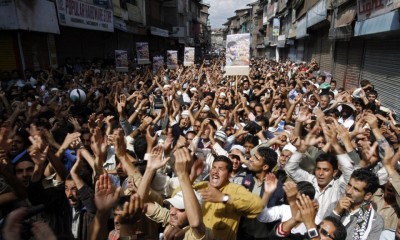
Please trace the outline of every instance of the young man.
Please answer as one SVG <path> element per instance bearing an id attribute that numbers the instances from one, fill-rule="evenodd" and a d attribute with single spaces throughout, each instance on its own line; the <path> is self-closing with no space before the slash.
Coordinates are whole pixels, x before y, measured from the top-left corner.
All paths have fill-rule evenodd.
<path id="1" fill-rule="evenodd" d="M 242 186 L 229 182 L 230 173 L 232 172 L 232 162 L 227 156 L 217 156 L 215 158 L 210 171 L 210 178 L 209 182 L 201 182 L 195 185 L 194 189 L 199 190 L 202 197 L 203 204 L 202 205 L 204 222 L 207 228 L 213 229 L 214 239 L 221 240 L 230 239 L 235 240 L 237 237 L 237 233 L 240 217 L 255 218 L 260 213 L 263 207 L 261 199 L 247 190 Z"/>
<path id="2" fill-rule="evenodd" d="M 359 169 L 354 171 L 346 188 L 345 195 L 338 201 L 331 204 L 326 211 L 326 215 L 334 217 L 340 220 L 347 229 L 347 236 L 346 240 L 361 239 L 379 239 L 381 233 L 384 227 L 384 223 L 383 219 L 374 209 L 371 202 L 373 195 L 379 186 L 379 179 L 374 173 L 366 169 Z"/>
<path id="3" fill-rule="evenodd" d="M 321 221 L 323 215 L 330 204 L 338 200 L 344 192 L 347 184 L 353 171 L 354 167 L 350 158 L 341 148 L 338 144 L 337 139 L 331 143 L 336 146 L 338 155 L 336 156 L 332 154 L 321 154 L 316 160 L 315 176 L 300 168 L 299 164 L 300 164 L 303 155 L 300 151 L 305 151 L 305 149 L 299 149 L 300 152 L 296 152 L 292 156 L 286 166 L 285 169 L 289 177 L 296 182 L 305 181 L 311 182 L 316 190 L 315 198 L 317 199 L 320 205 L 317 215 L 317 224 Z M 336 179 L 334 178 L 338 170 L 338 162 L 341 167 L 342 175 Z"/>
<path id="4" fill-rule="evenodd" d="M 164 236 L 167 240 L 169 236 L 181 236 L 185 239 L 189 240 L 204 239 L 213 239 L 212 230 L 206 227 L 203 222 L 201 208 L 199 201 L 200 196 L 193 191 L 191 182 L 189 176 L 189 172 L 193 162 L 188 150 L 184 148 L 180 148 L 174 153 L 175 159 L 175 170 L 181 185 L 181 191 L 171 198 L 164 200 L 170 204 L 170 210 L 164 208 L 157 204 L 149 203 L 146 214 L 149 218 L 166 226 L 164 232 Z"/>

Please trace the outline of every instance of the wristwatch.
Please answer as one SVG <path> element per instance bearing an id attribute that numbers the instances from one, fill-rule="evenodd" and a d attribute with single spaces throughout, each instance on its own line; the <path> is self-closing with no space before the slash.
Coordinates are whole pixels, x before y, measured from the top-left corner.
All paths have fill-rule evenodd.
<path id="1" fill-rule="evenodd" d="M 224 195 L 222 201 L 224 202 L 222 203 L 227 203 L 229 200 L 229 195 Z"/>
<path id="2" fill-rule="evenodd" d="M 315 238 L 319 236 L 319 234 L 316 228 L 312 228 L 308 230 L 308 234 L 309 238 Z"/>

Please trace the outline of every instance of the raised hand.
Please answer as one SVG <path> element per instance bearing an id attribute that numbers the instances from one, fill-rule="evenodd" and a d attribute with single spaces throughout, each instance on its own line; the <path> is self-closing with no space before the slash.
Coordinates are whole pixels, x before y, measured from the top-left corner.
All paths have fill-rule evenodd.
<path id="1" fill-rule="evenodd" d="M 124 110 L 126 106 L 127 99 L 125 95 L 120 95 L 119 100 L 116 104 L 117 104 L 117 110 L 120 115 L 124 113 Z"/>
<path id="2" fill-rule="evenodd" d="M 264 189 L 265 193 L 267 193 L 271 194 L 276 190 L 278 185 L 278 181 L 274 173 L 268 173 L 265 178 L 264 185 Z"/>
<path id="3" fill-rule="evenodd" d="M 105 159 L 106 158 L 107 150 L 107 145 L 106 140 L 103 136 L 101 132 L 100 128 L 96 127 L 94 130 L 93 134 L 91 137 L 91 148 L 95 156 L 101 159 Z"/>
<path id="4" fill-rule="evenodd" d="M 187 148 L 179 148 L 174 152 L 175 162 L 175 171 L 178 176 L 178 177 L 186 174 L 189 175 L 189 173 L 193 164 L 192 158 Z"/>
<path id="5" fill-rule="evenodd" d="M 169 160 L 170 159 L 169 157 L 165 158 L 164 155 L 164 150 L 162 146 L 160 145 L 156 145 L 158 146 L 154 147 L 149 155 L 147 162 L 147 168 L 149 168 L 153 170 L 157 170 L 165 166 Z"/>
<path id="6" fill-rule="evenodd" d="M 64 140 L 64 141 L 61 146 L 61 149 L 67 149 L 71 144 L 72 143 L 76 141 L 79 141 L 81 134 L 79 132 L 75 132 L 73 133 L 68 133 Z"/>
<path id="7" fill-rule="evenodd" d="M 43 166 L 46 162 L 47 156 L 49 150 L 49 146 L 46 146 L 44 150 L 44 151 L 36 147 L 30 148 L 29 153 L 30 156 L 32 160 L 35 164 L 39 166 Z"/>
<path id="8" fill-rule="evenodd" d="M 292 201 L 296 201 L 296 196 L 297 198 L 298 191 L 296 183 L 295 183 L 291 181 L 287 181 L 289 182 L 285 182 L 283 188 L 285 192 L 288 202 Z"/>
<path id="9" fill-rule="evenodd" d="M 377 129 L 378 127 L 378 122 L 376 117 L 375 116 L 375 115 L 369 113 L 365 113 L 363 118 L 365 122 L 367 122 L 371 129 Z"/>
<path id="10" fill-rule="evenodd" d="M 300 212 L 303 222 L 306 226 L 309 224 L 314 224 L 315 222 L 316 210 L 314 206 L 313 202 L 307 195 L 303 194 L 298 198 L 300 199 L 296 202 L 297 204 L 298 209 Z"/>
<path id="11" fill-rule="evenodd" d="M 73 125 L 76 132 L 79 132 L 81 129 L 81 127 L 77 119 L 73 117 L 69 117 L 68 119 L 69 120 L 67 121 Z"/>
<path id="12" fill-rule="evenodd" d="M 12 140 L 8 137 L 10 132 L 8 128 L 2 127 L 0 129 L 0 148 L 4 150 L 4 151 L 8 151 L 9 147 L 10 148 Z"/>
<path id="13" fill-rule="evenodd" d="M 310 119 L 311 115 L 309 112 L 307 107 L 301 107 L 296 120 L 298 122 L 305 122 Z"/>
<path id="14" fill-rule="evenodd" d="M 133 224 L 138 221 L 141 217 L 143 212 L 143 203 L 142 199 L 140 195 L 136 193 L 136 194 L 131 195 L 130 200 L 124 203 L 124 204 L 121 210 L 116 210 L 115 213 L 119 215 L 120 223 L 123 224 Z"/>
<path id="15" fill-rule="evenodd" d="M 95 191 L 95 195 L 94 200 L 98 211 L 103 212 L 107 212 L 111 210 L 116 204 L 118 200 L 121 189 L 122 188 L 119 188 L 115 189 L 112 184 L 111 181 L 110 177 L 106 174 L 102 174 L 99 178 L 100 179 L 96 182 Z"/>
<path id="16" fill-rule="evenodd" d="M 157 134 L 154 134 L 154 137 L 151 132 L 152 126 L 149 125 L 146 129 L 146 136 L 145 134 L 147 145 L 148 143 L 148 148 L 146 149 L 151 149 L 156 145 L 157 139 Z"/>
<path id="17" fill-rule="evenodd" d="M 118 129 L 116 133 L 112 135 L 111 140 L 111 141 L 114 146 L 117 157 L 121 159 L 125 157 L 127 152 L 126 149 L 127 149 L 125 141 L 124 134 L 122 129 Z"/>

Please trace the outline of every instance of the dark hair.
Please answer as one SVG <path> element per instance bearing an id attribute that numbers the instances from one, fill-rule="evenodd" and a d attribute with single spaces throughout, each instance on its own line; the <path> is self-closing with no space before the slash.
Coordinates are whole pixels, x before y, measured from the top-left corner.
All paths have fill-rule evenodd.
<path id="1" fill-rule="evenodd" d="M 309 182 L 305 181 L 301 181 L 297 183 L 297 189 L 299 193 L 307 195 L 309 198 L 313 200 L 315 196 L 315 191 L 316 193 L 314 186 Z"/>
<path id="2" fill-rule="evenodd" d="M 333 234 L 335 237 L 335 239 L 346 239 L 347 235 L 347 231 L 346 228 L 340 220 L 335 218 L 336 217 L 330 216 L 328 216 L 324 218 L 323 221 L 328 221 L 332 223 L 336 229 Z"/>
<path id="3" fill-rule="evenodd" d="M 360 82 L 360 86 L 363 87 L 371 83 L 370 82 L 369 80 L 363 80 L 361 81 Z"/>
<path id="4" fill-rule="evenodd" d="M 219 156 L 216 156 L 213 162 L 215 163 L 216 162 L 225 162 L 227 165 L 227 169 L 230 174 L 233 170 L 233 164 L 231 160 L 227 157 L 222 155 L 217 155 Z"/>
<path id="5" fill-rule="evenodd" d="M 269 119 L 266 117 L 262 115 L 260 115 L 256 117 L 255 120 L 257 122 L 263 122 L 264 124 L 264 128 L 266 128 L 266 130 L 269 126 Z M 258 106 L 260 105 L 255 105 Z"/>
<path id="6" fill-rule="evenodd" d="M 70 180 L 68 181 L 73 181 L 72 175 L 70 173 L 66 176 L 65 181 Z"/>
<path id="7" fill-rule="evenodd" d="M 358 170 L 354 170 L 351 176 L 351 178 L 355 179 L 357 181 L 361 181 L 366 183 L 365 190 L 364 188 L 365 193 L 369 193 L 374 194 L 378 188 L 379 186 L 379 179 L 376 174 L 371 171 L 367 169 L 356 169 Z"/>
<path id="8" fill-rule="evenodd" d="M 278 157 L 277 153 L 272 149 L 268 147 L 261 147 L 257 149 L 257 151 L 264 159 L 264 164 L 267 164 L 269 167 L 269 171 L 270 171 L 276 166 Z"/>
<path id="9" fill-rule="evenodd" d="M 228 48 L 232 46 L 236 45 L 238 44 L 234 41 L 230 41 L 229 43 L 228 41 L 227 48 Z"/>
<path id="10" fill-rule="evenodd" d="M 374 113 L 375 113 L 377 109 L 377 105 L 376 107 L 375 103 L 370 103 L 369 101 L 368 105 L 367 103 L 363 109 L 366 110 L 370 110 Z"/>
<path id="11" fill-rule="evenodd" d="M 247 135 L 244 139 L 244 143 L 248 142 L 249 143 L 253 144 L 255 146 L 259 145 L 258 144 L 258 137 L 251 135 Z"/>
<path id="12" fill-rule="evenodd" d="M 378 95 L 378 92 L 376 90 L 372 89 L 370 90 L 366 93 L 366 95 L 367 97 L 372 94 L 373 96 L 374 94 L 377 98 Z"/>
<path id="13" fill-rule="evenodd" d="M 358 104 L 359 105 L 363 108 L 365 107 L 365 105 L 362 99 L 358 98 L 354 98 L 356 99 L 353 99 L 353 103 L 354 105 Z"/>
<path id="14" fill-rule="evenodd" d="M 140 136 L 136 138 L 133 144 L 134 146 L 134 151 L 138 158 L 142 160 L 144 159 L 144 156 L 146 152 L 147 147 L 147 143 L 145 137 L 141 136 Z"/>
<path id="15" fill-rule="evenodd" d="M 334 171 L 338 169 L 338 161 L 336 155 L 335 155 L 328 153 L 324 153 L 320 155 L 319 155 L 316 160 L 316 165 L 319 162 L 327 162 L 331 164 Z"/>

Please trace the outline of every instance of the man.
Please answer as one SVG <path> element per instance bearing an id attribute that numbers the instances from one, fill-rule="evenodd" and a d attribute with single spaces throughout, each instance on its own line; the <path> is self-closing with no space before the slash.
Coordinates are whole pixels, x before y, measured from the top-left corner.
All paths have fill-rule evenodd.
<path id="1" fill-rule="evenodd" d="M 190 123 L 189 112 L 190 111 L 186 110 L 181 113 L 181 118 L 180 116 L 179 122 L 172 125 L 172 131 L 174 139 L 174 143 L 175 145 L 177 141 L 180 136 L 185 136 L 185 135 L 189 130 L 190 132 Z"/>
<path id="2" fill-rule="evenodd" d="M 205 227 L 202 217 L 201 207 L 199 203 L 199 194 L 193 191 L 191 182 L 189 176 L 189 172 L 193 163 L 192 159 L 188 150 L 184 148 L 180 148 L 174 153 L 175 159 L 175 170 L 181 185 L 182 191 L 178 192 L 174 197 L 164 200 L 170 204 L 170 210 L 164 208 L 157 204 L 149 203 L 148 206 L 146 215 L 154 221 L 167 225 L 164 231 L 164 236 L 167 240 L 171 236 L 181 236 L 186 240 L 207 239 L 211 240 L 213 238 L 211 229 Z"/>
<path id="3" fill-rule="evenodd" d="M 34 171 L 35 165 L 28 155 L 27 154 L 24 156 L 15 164 L 14 169 L 16 178 L 25 186 L 23 187 L 28 187 L 33 173 Z"/>
<path id="4" fill-rule="evenodd" d="M 317 215 L 316 223 L 319 223 L 322 219 L 322 217 L 329 205 L 333 202 L 337 201 L 345 191 L 345 187 L 350 178 L 350 176 L 354 168 L 350 158 L 341 148 L 338 144 L 336 136 L 331 141 L 333 146 L 334 145 L 338 155 L 336 156 L 332 154 L 322 154 L 317 157 L 316 161 L 315 176 L 300 168 L 299 164 L 301 163 L 303 154 L 300 152 L 304 152 L 308 147 L 308 143 L 304 142 L 300 148 L 294 153 L 285 167 L 288 176 L 296 182 L 305 181 L 311 182 L 316 190 L 316 198 L 320 204 Z M 338 164 L 340 165 L 342 174 L 339 178 L 335 179 L 335 176 L 338 170 Z"/>
<path id="5" fill-rule="evenodd" d="M 336 90 L 337 84 L 338 83 L 334 80 L 331 80 L 330 87 L 331 85 L 330 90 L 332 92 L 333 92 L 335 97 L 337 96 L 338 92 L 337 88 Z"/>
<path id="6" fill-rule="evenodd" d="M 319 104 L 322 111 L 323 111 L 329 108 L 330 100 L 329 95 L 327 94 L 322 95 L 320 97 Z"/>
<path id="7" fill-rule="evenodd" d="M 292 144 L 289 143 L 284 146 L 278 159 L 277 165 L 272 170 L 272 171 L 277 177 L 279 181 L 283 183 L 286 182 L 287 178 L 287 175 L 284 169 L 288 161 L 293 154 L 296 150 L 296 146 L 295 148 Z"/>
<path id="8" fill-rule="evenodd" d="M 246 175 L 241 184 L 254 194 L 261 197 L 264 205 L 271 207 L 279 204 L 279 202 L 283 199 L 284 195 L 282 185 L 279 181 L 276 191 L 273 192 L 272 196 L 268 196 L 268 199 L 264 196 L 266 191 L 264 183 L 266 177 L 272 170 L 276 166 L 278 157 L 275 151 L 268 147 L 259 147 L 254 154 L 250 159 L 248 167 L 250 173 Z M 243 219 L 243 222 L 241 222 L 240 233 L 240 239 L 263 239 L 269 237 L 270 232 L 273 228 L 273 225 L 269 225 L 260 222 L 256 219 Z"/>
<path id="9" fill-rule="evenodd" d="M 311 183 L 304 181 L 299 182 L 296 184 L 291 181 L 285 184 L 285 191 L 288 204 L 284 204 L 277 206 L 271 206 L 273 207 L 265 206 L 262 212 L 258 215 L 257 219 L 261 222 L 273 222 L 278 220 L 283 222 L 287 221 L 293 217 L 290 206 L 291 201 L 296 201 L 302 195 L 306 195 L 312 200 L 314 200 L 315 190 Z M 265 190 L 266 194 L 271 195 L 275 192 L 276 188 L 277 188 L 278 184 L 277 178 L 272 176 L 266 181 L 269 187 Z M 300 226 L 304 229 L 302 231 L 299 226 L 296 226 L 297 230 L 295 231 L 305 233 L 305 226 Z"/>
<path id="10" fill-rule="evenodd" d="M 345 103 L 341 105 L 340 104 L 341 109 L 340 114 L 340 116 L 338 120 L 339 123 L 344 125 L 347 128 L 345 129 L 350 129 L 354 124 L 355 123 L 354 118 L 355 107 L 350 103 Z"/>
<path id="11" fill-rule="evenodd" d="M 228 42 L 227 46 L 226 61 L 226 66 L 228 66 L 232 65 L 237 58 L 238 56 L 238 50 L 237 43 L 234 41 L 230 41 L 232 42 Z"/>
<path id="12" fill-rule="evenodd" d="M 354 171 L 346 188 L 345 195 L 338 201 L 331 204 L 326 211 L 326 215 L 334 217 L 340 220 L 347 229 L 347 236 L 346 240 L 361 239 L 379 239 L 381 233 L 383 229 L 384 225 L 383 219 L 374 209 L 371 202 L 373 195 L 379 186 L 379 180 L 377 176 L 369 170 L 365 169 L 359 169 Z"/>
<path id="13" fill-rule="evenodd" d="M 229 178 L 230 182 L 238 184 L 242 183 L 244 178 L 247 174 L 247 170 L 246 169 L 242 167 L 242 159 L 244 159 L 245 150 L 243 146 L 239 145 L 233 145 L 230 151 L 228 156 L 229 158 L 232 162 L 233 166 L 232 171 Z"/>
<path id="14" fill-rule="evenodd" d="M 193 187 L 200 192 L 203 202 L 202 206 L 204 223 L 207 228 L 213 229 L 214 239 L 221 240 L 229 239 L 236 240 L 240 217 L 244 216 L 248 218 L 255 218 L 261 211 L 263 207 L 261 199 L 248 191 L 242 186 L 229 182 L 230 173 L 232 172 L 232 163 L 227 156 L 217 156 L 215 158 L 210 171 L 210 177 L 209 182 L 200 182 Z"/>

